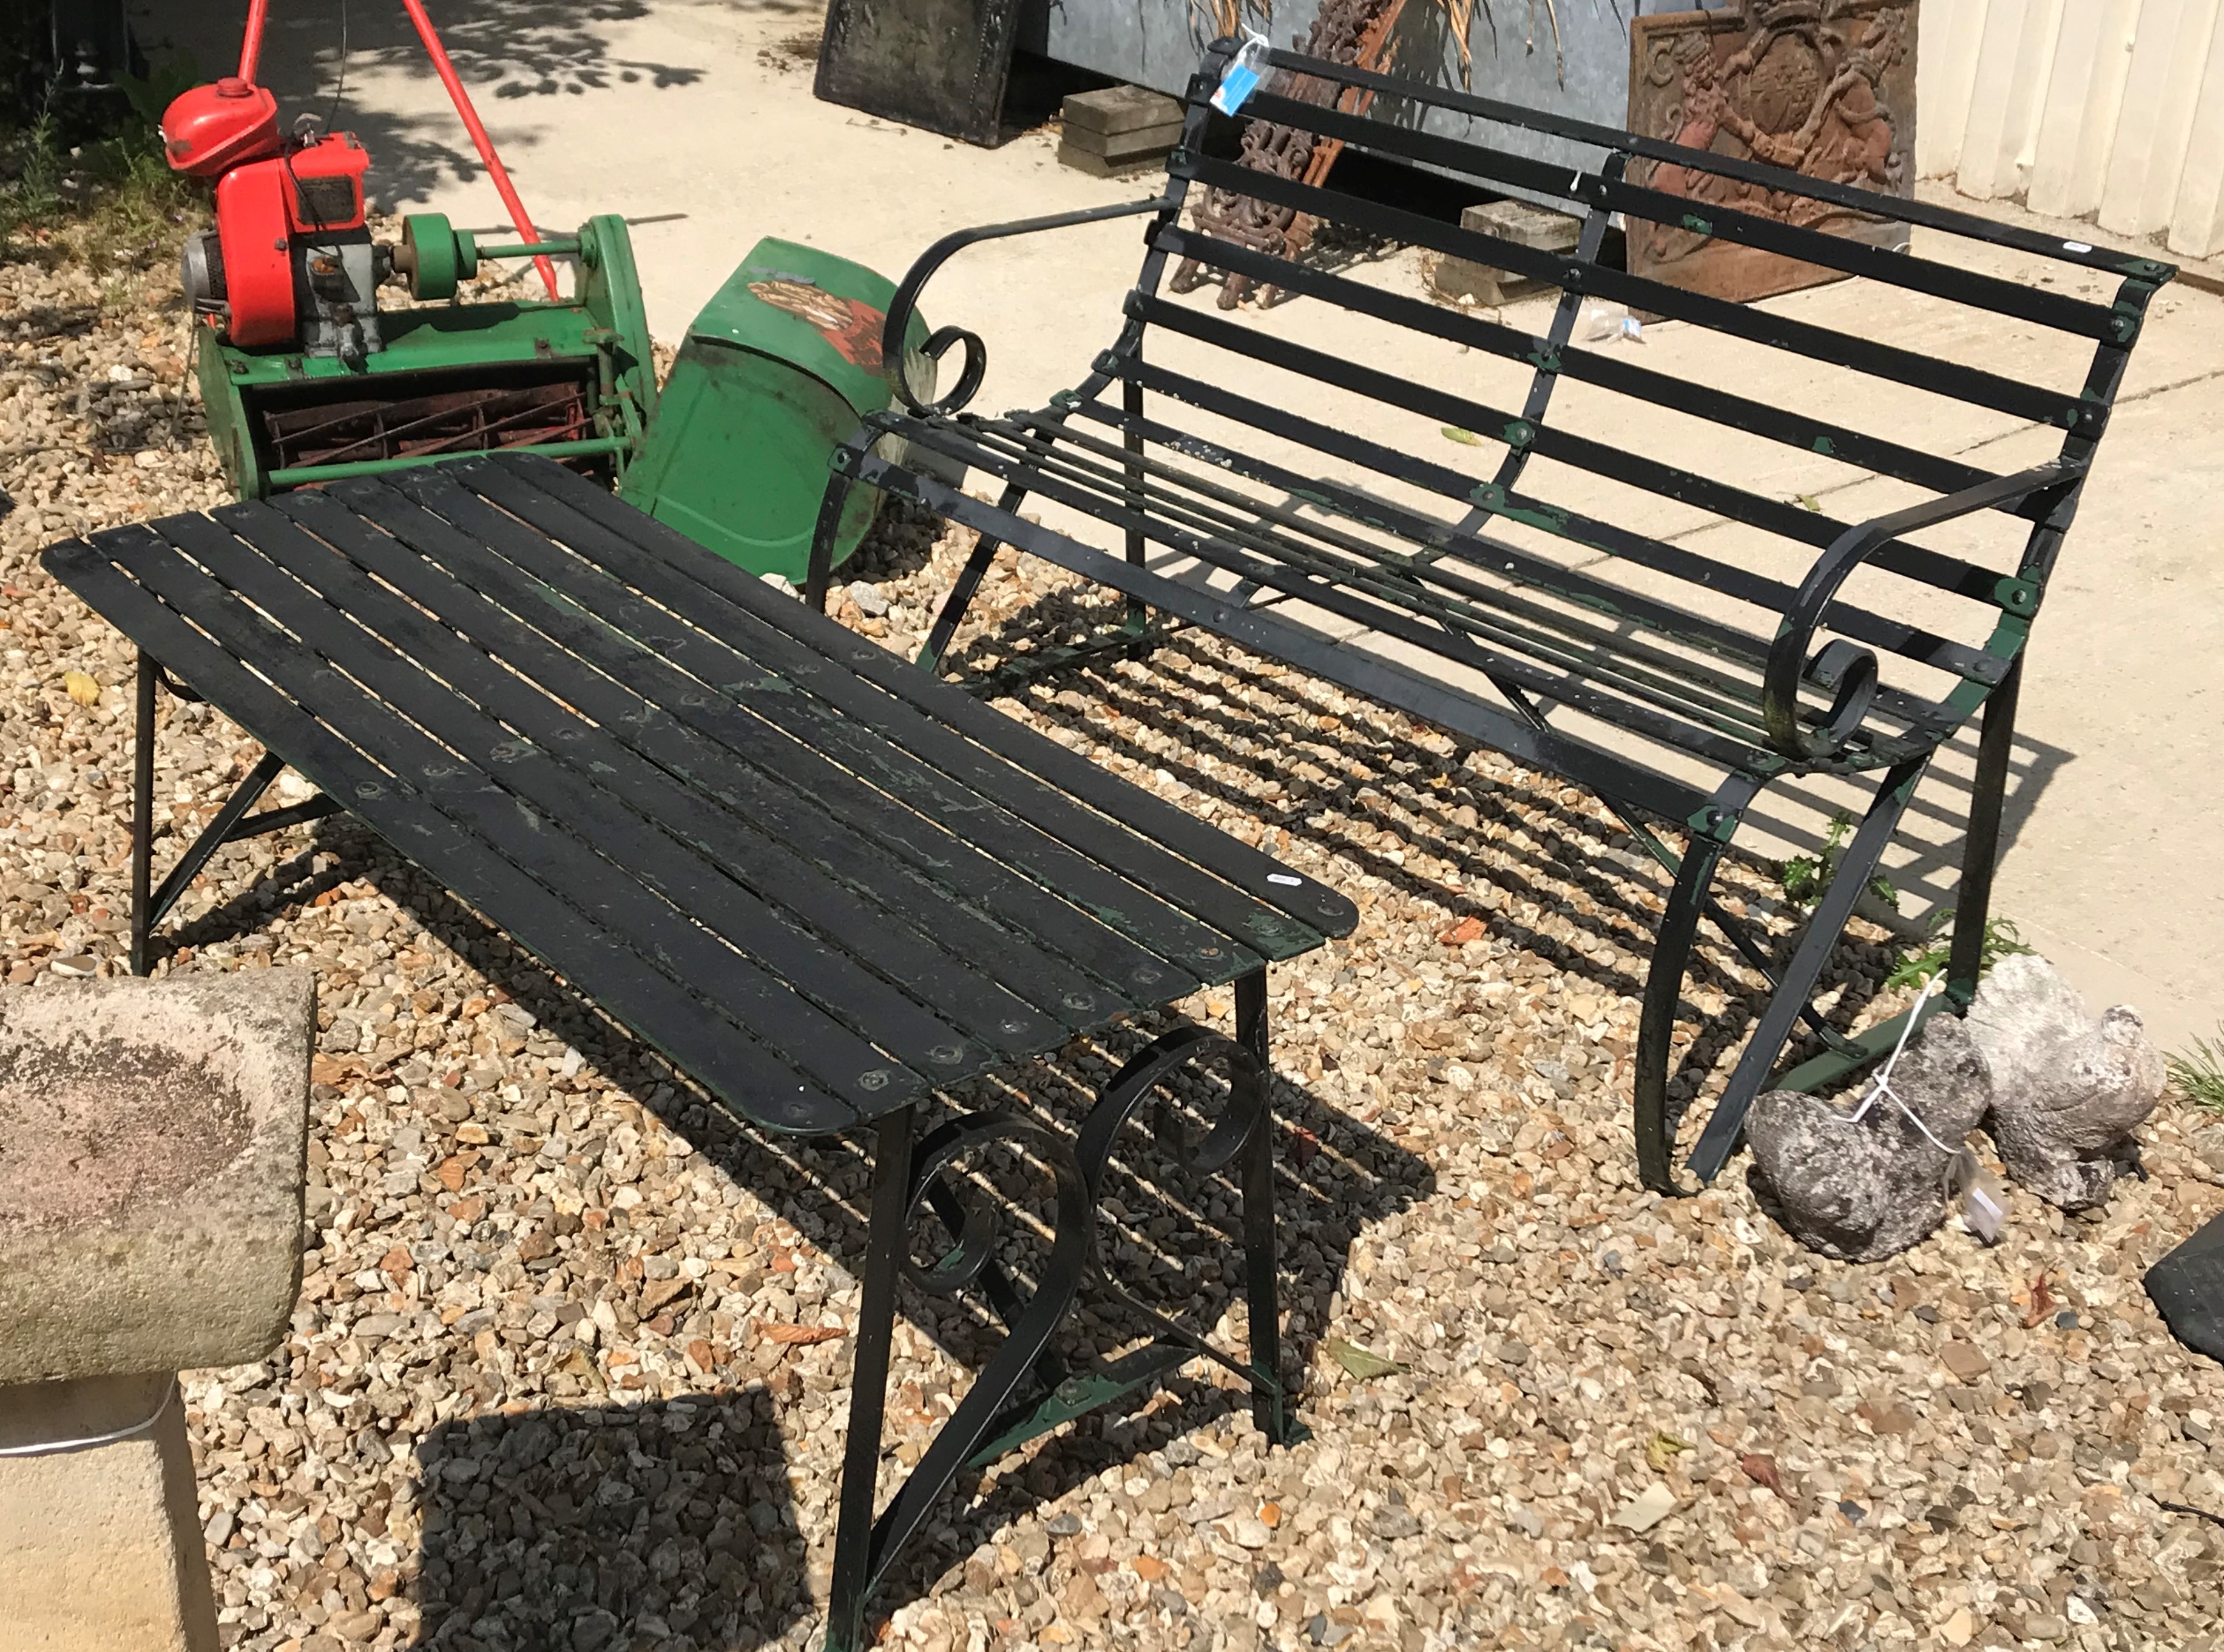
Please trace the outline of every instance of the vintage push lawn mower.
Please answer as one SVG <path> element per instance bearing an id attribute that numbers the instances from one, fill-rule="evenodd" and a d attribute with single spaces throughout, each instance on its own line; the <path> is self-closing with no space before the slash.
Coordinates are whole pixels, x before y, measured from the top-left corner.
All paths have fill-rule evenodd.
<path id="1" fill-rule="evenodd" d="M 266 0 L 253 0 L 238 74 L 182 94 L 166 113 L 161 128 L 171 167 L 215 183 L 216 227 L 186 243 L 182 280 L 198 316 L 196 369 L 213 440 L 233 486 L 244 497 L 491 447 L 527 447 L 620 477 L 644 440 L 657 394 L 645 313 L 624 220 L 597 216 L 567 240 L 544 241 L 532 225 L 419 0 L 403 0 L 517 228 L 518 245 L 484 246 L 436 213 L 406 218 L 398 245 L 375 243 L 366 223 L 363 182 L 370 158 L 351 132 L 281 132 L 275 97 L 255 81 Z M 454 302 L 482 258 L 534 255 L 548 296 L 542 301 Z M 577 260 L 575 291 L 559 298 L 552 257 Z M 416 304 L 381 309 L 377 289 L 398 278 Z"/>
<path id="2" fill-rule="evenodd" d="M 888 405 L 879 341 L 894 286 L 868 268 L 820 250 L 768 238 L 760 242 L 696 319 L 674 362 L 663 421 L 641 292 L 624 219 L 598 215 L 566 239 L 543 239 L 534 229 L 420 0 L 401 0 L 517 230 L 515 243 L 486 246 L 435 212 L 405 217 L 398 244 L 375 243 L 366 221 L 364 179 L 370 160 L 352 133 L 305 129 L 282 136 L 275 98 L 254 79 L 268 0 L 251 0 L 238 73 L 180 95 L 161 124 L 170 166 L 214 183 L 216 226 L 187 240 L 181 277 L 196 313 L 196 367 L 212 440 L 237 492 L 245 498 L 499 448 L 529 448 L 609 481 L 631 502 L 749 570 L 803 581 L 829 456 L 867 414 Z M 547 297 L 462 301 L 458 293 L 485 258 L 534 257 Z M 870 524 L 876 494 L 856 489 L 837 545 L 844 558 Z M 572 293 L 561 296 L 552 259 L 577 261 Z M 381 308 L 379 288 L 399 281 L 414 303 Z M 913 321 L 914 353 L 927 337 L 924 322 Z"/>

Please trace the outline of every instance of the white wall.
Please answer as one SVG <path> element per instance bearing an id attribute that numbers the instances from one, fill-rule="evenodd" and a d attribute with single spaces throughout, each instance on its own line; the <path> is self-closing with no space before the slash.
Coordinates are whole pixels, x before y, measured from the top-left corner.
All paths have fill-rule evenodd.
<path id="1" fill-rule="evenodd" d="M 2162 236 L 2177 255 L 2202 258 L 2224 252 L 2224 0 L 1921 0 L 1919 28 L 1917 163 L 1923 176 L 1949 178 L 1960 192 L 1979 199 L 2021 198 L 2035 212 L 2095 219 L 2107 229 L 2128 236 Z"/>

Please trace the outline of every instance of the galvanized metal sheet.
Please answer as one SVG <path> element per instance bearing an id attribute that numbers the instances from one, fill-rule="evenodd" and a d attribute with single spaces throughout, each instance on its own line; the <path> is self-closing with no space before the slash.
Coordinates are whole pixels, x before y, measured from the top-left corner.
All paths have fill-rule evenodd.
<path id="1" fill-rule="evenodd" d="M 1687 9 L 1685 0 L 1475 0 L 1469 11 L 1465 54 L 1444 5 L 1407 6 L 1391 38 L 1391 56 L 1399 73 L 1540 110 L 1619 127 L 1628 123 L 1629 32 L 1639 16 Z M 1178 95 L 1185 88 L 1204 46 L 1227 31 L 1238 14 L 1223 0 L 1026 0 L 1018 31 L 1020 47 L 1120 79 Z M 1397 117 L 1429 131 L 1573 166 L 1597 160 L 1596 152 L 1559 138 L 1413 104 Z M 1320 9 L 1319 0 L 1283 0 L 1266 20 L 1248 9 L 1241 14 L 1241 28 L 1259 28 L 1277 46 L 1300 49 Z M 1740 0 L 1715 0 L 1734 16 Z"/>

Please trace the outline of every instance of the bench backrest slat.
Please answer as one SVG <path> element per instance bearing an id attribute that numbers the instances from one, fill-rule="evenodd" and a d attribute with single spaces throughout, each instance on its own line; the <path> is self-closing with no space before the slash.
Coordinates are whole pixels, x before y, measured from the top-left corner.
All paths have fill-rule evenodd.
<path id="1" fill-rule="evenodd" d="M 1520 421 L 1513 414 L 1276 337 L 1248 331 L 1213 316 L 1152 297 L 1138 297 L 1132 307 L 1147 323 L 1212 344 L 1234 349 L 1271 365 L 1461 429 L 1498 436 Z M 1510 438 L 1509 446 L 1532 446 L 1538 454 L 1821 550 L 1831 545 L 1853 526 L 1824 513 L 1787 504 L 1546 425 Z M 1877 565 L 1942 589 L 1984 601 L 1998 583 L 1999 574 L 1962 559 L 1901 541 L 1889 541 L 1871 558 Z M 1574 512 L 1551 511 L 1532 501 L 1533 526 L 1621 556 L 1657 541 Z M 1738 571 L 1713 558 L 1693 556 L 1684 576 L 1713 585 Z M 1477 498 L 1494 485 L 1467 481 L 1466 497 L 1503 514 L 1515 514 L 1494 501 Z M 1767 602 L 1790 592 L 1772 583 Z M 1252 400 L 1253 417 L 1272 411 Z"/>
<path id="2" fill-rule="evenodd" d="M 1579 171 L 1422 130 L 1395 126 L 1269 94 L 1260 94 L 1247 103 L 1247 112 L 1262 119 L 1298 123 L 1345 142 L 1535 193 L 1558 195 L 1570 203 L 1675 224 L 1698 217 L 1711 237 L 1751 246 L 1852 274 L 1866 276 L 2097 341 L 2113 339 L 2116 312 L 2107 306 L 2014 282 L 1852 239 L 1689 199 L 1589 171 Z"/>
<path id="3" fill-rule="evenodd" d="M 1992 504 L 1967 556 L 1895 538 L 1877 548 L 1824 618 L 1842 636 L 1955 678 L 1940 707 L 1937 678 L 1887 684 L 1879 708 L 1913 723 L 1955 716 L 2000 679 L 2059 549 L 2151 297 L 2175 272 L 2166 264 L 1771 167 L 1286 51 L 1267 54 L 1275 73 L 1244 104 L 1243 117 L 1295 129 L 1313 150 L 1292 178 L 1239 166 L 1204 152 L 1206 107 L 1234 47 L 1213 47 L 1190 89 L 1191 114 L 1121 336 L 1075 405 L 1138 440 L 1168 426 L 1096 402 L 1111 381 L 1157 394 L 1448 502 L 1443 520 L 1425 502 L 1379 498 L 1368 484 L 1305 478 L 1218 450 L 1216 463 L 1262 482 L 1274 470 L 1293 496 L 1421 551 L 1420 577 L 1456 604 L 1463 579 L 1506 579 L 1603 613 L 1623 602 L 1684 645 L 1747 665 L 1775 630 L 1803 571 L 1878 508 L 1833 509 L 1768 488 L 1735 458 L 1708 469 L 1709 426 L 1829 461 L 1828 490 L 1873 478 L 1940 496 L 1982 490 L 2000 478 L 1969 457 L 1917 445 L 1906 430 L 1944 402 L 2059 431 L 2068 485 Z M 1873 306 L 1736 303 L 1602 262 L 1608 224 L 1658 225 L 1910 293 L 1918 306 L 1893 334 L 1866 324 Z M 1184 293 L 1199 268 L 1330 305 L 1351 318 L 1455 344 L 1530 369 L 1526 396 L 1467 394 L 1468 379 L 1390 370 L 1363 350 L 1300 343 L 1224 297 L 1221 314 L 1159 294 L 1169 270 Z M 1561 295 L 1549 325 L 1536 331 L 1389 287 L 1286 245 L 1280 230 L 1297 218 L 1533 279 Z M 1581 222 L 1573 252 L 1545 249 L 1337 187 L 1326 156 L 1352 148 L 1562 206 Z M 1683 374 L 1621 349 L 1572 344 L 1579 312 L 1592 299 L 1690 325 L 1721 341 Z M 1694 588 L 1690 605 L 1632 593 L 1612 565 L 1578 574 L 1512 543 L 1525 533 L 1546 534 Z M 1368 434 L 1368 407 L 1440 426 L 1484 450 L 1482 467 L 1427 459 Z M 1921 253 L 1892 244 L 1894 224 L 1943 233 L 2063 266 L 2066 291 L 1925 243 Z M 1437 112 L 1594 148 L 1580 166 L 1541 161 L 1488 142 L 1426 129 Z M 1869 571 L 1988 609 L 1972 636 L 1948 637 L 1936 605 L 1908 610 Z M 1617 413 L 1621 439 L 1585 424 L 1602 399 L 1558 395 L 1562 380 L 1694 422 L 1688 431 Z M 1677 506 L 1676 530 L 1638 531 L 1601 497 L 1602 482 Z M 1778 404 L 1749 390 L 1739 355 L 1813 364 Z M 2004 325 L 2042 344 L 1980 363 L 1959 358 L 1950 340 Z M 1760 214 L 1752 188 L 1808 201 L 1813 224 Z M 1710 544 L 1680 525 L 1688 509 L 1746 537 Z M 1261 378 L 1325 392 L 1338 413 L 1266 388 Z M 1718 623 L 1725 598 L 1760 613 L 1757 623 Z M 2092 347 L 2081 383 L 2060 346 Z M 1572 475 L 1593 478 L 1566 504 L 1553 497 Z M 1146 357 L 1153 333 L 1180 341 L 1168 356 Z M 2117 281 L 2111 300 L 2089 297 L 2094 274 Z M 1747 548 L 1754 533 L 1771 542 L 1768 561 Z M 2006 517 L 2019 550 L 1998 555 Z M 1194 457 L 1210 444 L 1175 432 Z"/>
<path id="4" fill-rule="evenodd" d="M 1471 230 L 1460 228 L 1402 209 L 1205 158 L 1176 163 L 1171 174 L 1359 228 L 1384 237 L 1560 286 L 1572 284 L 1596 296 L 1753 343 L 2046 425 L 2073 428 L 2101 412 L 2071 395 L 1774 312 L 1712 297 Z"/>
<path id="5" fill-rule="evenodd" d="M 1401 326 L 1621 394 L 1797 449 L 1843 459 L 1872 472 L 1943 493 L 1958 491 L 1991 479 L 1993 473 L 1812 416 L 1762 403 L 1725 389 L 1659 373 L 1625 357 L 1574 348 L 1484 317 L 1340 278 L 1307 265 L 1289 263 L 1173 224 L 1160 231 L 1155 243 L 1176 256 L 1189 257 Z"/>
<path id="6" fill-rule="evenodd" d="M 1269 66 L 1303 77 L 1362 90 L 1631 155 L 1684 167 L 1872 214 L 1881 199 L 1873 192 L 1747 160 L 1687 147 L 1573 117 L 1491 99 L 1456 89 L 1276 49 L 1267 53 Z M 1892 199 L 1886 214 L 1901 222 L 2120 276 L 2161 281 L 2174 273 L 2170 267 L 2144 256 L 2103 247 L 2069 243 L 2035 230 L 1913 199 Z M 1234 41 L 1223 40 L 1210 49 L 1197 79 L 1209 97 L 1234 50 Z"/>

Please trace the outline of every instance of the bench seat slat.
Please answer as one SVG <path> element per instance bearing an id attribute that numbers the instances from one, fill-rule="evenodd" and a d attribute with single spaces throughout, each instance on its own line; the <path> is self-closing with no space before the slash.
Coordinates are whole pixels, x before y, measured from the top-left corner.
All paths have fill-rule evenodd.
<path id="1" fill-rule="evenodd" d="M 1154 420 L 1133 419 L 1101 402 L 1087 402 L 1074 413 L 1121 428 L 1223 470 L 1251 476 L 1356 522 L 1412 539 L 1421 550 L 1404 554 L 1337 533 L 1274 502 L 1252 499 L 1042 415 L 1026 420 L 971 420 L 937 434 L 980 447 L 938 446 L 954 458 L 996 449 L 992 438 L 1026 439 L 1007 456 L 1027 463 L 1071 465 L 1071 458 L 1054 457 L 1059 445 L 1084 447 L 1104 461 L 1075 477 L 1107 497 L 1128 497 L 1128 480 L 1109 467 L 1131 464 L 1242 512 L 1190 517 L 1244 545 L 1248 524 L 1265 520 L 1362 560 L 1358 566 L 1324 559 L 1284 538 L 1252 544 L 1304 571 L 1358 582 L 1372 592 L 1432 617 L 1456 616 L 1489 629 L 1501 615 L 1522 619 L 1577 646 L 1601 650 L 1608 670 L 1591 674 L 1607 682 L 1621 657 L 1643 661 L 1685 688 L 1693 686 L 1728 697 L 1717 707 L 1738 724 L 1756 728 L 1765 640 L 1625 592 L 1496 540 L 1446 527 L 1395 506 L 1240 455 Z M 1609 627 L 1526 601 L 1502 585 L 1486 584 L 1427 552 L 1455 552 L 1463 562 L 1484 565 L 1513 584 L 1549 591 L 1588 614 L 1608 615 L 1621 623 Z M 1937 703 L 1880 685 L 1873 710 L 1883 718 L 1928 731 L 1950 721 Z M 1735 676 L 1657 646 L 1632 621 L 1698 653 L 1747 668 Z M 1164 508 L 1163 496 L 1146 501 Z"/>
<path id="2" fill-rule="evenodd" d="M 1551 632 L 1571 644 L 1607 647 L 1732 697 L 1742 705 L 1758 706 L 1758 675 L 1731 676 L 1630 634 L 1626 624 L 1607 627 L 1586 617 L 1602 612 L 1597 602 L 1577 602 L 1579 612 L 1552 608 L 1439 566 L 1423 546 L 1391 548 L 1305 518 L 1298 508 L 1252 497 L 1147 456 L 1139 458 L 1126 449 L 1066 424 L 984 419 L 966 428 L 976 437 L 1014 441 L 1042 463 L 1075 466 L 1068 449 L 1078 449 L 1109 465 L 1136 466 L 1163 487 L 1145 491 L 1147 500 L 1187 512 L 1193 526 L 1204 522 L 1239 540 L 1254 522 L 1271 522 L 1283 537 L 1267 536 L 1266 549 L 1306 558 L 1306 564 L 1367 581 L 1377 590 L 1409 589 L 1454 611 L 1480 616 L 1488 608 Z M 1328 492 L 1317 479 L 1304 479 L 1292 490 L 1314 508 L 1405 539 L 1404 526 L 1374 501 L 1351 501 L 1357 509 L 1324 502 Z M 1077 409 L 1167 445 L 1180 446 L 1189 440 L 1167 426 L 1116 417 L 1100 401 Z M 1124 493 L 1127 477 L 1100 462 L 1076 467 L 1080 478 L 1106 484 L 1107 493 Z M 1750 667 L 1766 656 L 1759 640 L 1734 632 L 1739 645 L 1728 656 Z M 1316 540 L 1329 554 L 1325 559 L 1305 543 Z M 1190 502 L 1184 495 L 1199 495 L 1210 504 Z M 1699 645 L 1709 655 L 1723 651 Z"/>
<path id="3" fill-rule="evenodd" d="M 458 572 L 475 590 L 610 676 L 653 687 L 664 709 L 755 768 L 812 794 L 914 867 L 982 903 L 984 909 L 1028 934 L 1058 936 L 1072 957 L 1130 997 L 1171 977 L 1166 960 L 1112 925 L 1081 921 L 1090 915 L 1053 890 L 957 838 L 948 827 L 840 765 L 807 738 L 800 742 L 761 714 L 763 700 L 793 697 L 794 685 L 784 684 L 752 703 L 748 690 L 774 678 L 761 668 L 720 647 L 713 653 L 711 678 L 684 670 L 694 651 L 691 630 L 662 609 L 649 610 L 599 572 L 567 570 L 531 552 L 540 536 L 434 471 L 401 478 L 414 487 L 387 502 L 359 482 L 337 485 L 347 503 L 363 502 L 370 518 Z M 592 598 L 594 619 L 548 600 L 556 590 Z M 452 515 L 423 508 L 423 495 L 443 499 Z M 1101 991 L 1076 1006 L 1093 1013 L 1103 1009 Z M 968 826 L 996 812 L 976 805 L 965 817 Z M 1178 930 L 1178 939 L 1191 947 L 1212 944 Z M 646 653 L 645 643 L 664 651 L 662 658 Z M 1175 979 L 1205 980 L 1194 971 Z M 508 563 L 513 552 L 530 561 Z"/>
<path id="4" fill-rule="evenodd" d="M 1061 477 L 1046 476 L 1006 454 L 953 440 L 934 426 L 921 426 L 913 439 L 956 457 L 970 453 L 978 467 L 1008 482 L 1023 481 L 1030 491 L 1084 512 L 1112 526 L 1132 531 L 1265 588 L 1272 589 L 1431 652 L 1441 651 L 1445 636 L 1441 628 L 1351 590 L 1309 576 L 1215 535 L 1191 532 Z M 1578 678 L 1542 668 L 1536 662 L 1476 646 L 1473 662 L 1480 670 L 1515 681 L 1526 689 L 1725 766 L 1734 767 L 1751 759 L 1753 747 L 1683 718 L 1597 690 Z"/>
<path id="5" fill-rule="evenodd" d="M 678 1064 L 777 1128 L 814 1132 L 845 1128 L 858 1118 L 856 1110 L 780 1059 L 735 1018 L 723 1000 L 698 996 L 694 988 L 618 937 L 571 899 L 575 892 L 549 889 L 489 840 L 467 829 L 425 791 L 374 761 L 335 728 L 246 666 L 199 623 L 238 606 L 213 580 L 176 588 L 182 609 L 130 574 L 132 567 L 180 566 L 165 539 L 142 526 L 111 531 L 47 552 L 53 567 L 157 658 L 224 703 L 251 735 L 282 747 L 295 767 L 407 857 L 434 867 L 457 897 L 486 912 L 532 911 L 531 936 L 518 937 L 561 975 L 594 980 L 597 998 Z M 880 1094 L 899 1099 L 921 1089 L 914 1075 L 886 1062 L 888 1079 Z"/>
<path id="6" fill-rule="evenodd" d="M 1156 232 L 1152 244 L 1174 255 L 1242 274 L 1259 285 L 1286 289 L 1399 326 L 1489 353 L 1805 451 L 1823 454 L 1877 474 L 1943 494 L 1960 491 L 1993 479 L 1994 473 L 1823 420 L 1765 404 L 1719 388 L 1674 377 L 1618 356 L 1566 344 L 1465 312 L 1351 281 L 1315 267 L 1254 251 L 1227 241 L 1171 225 Z"/>
<path id="7" fill-rule="evenodd" d="M 1206 157 L 1170 167 L 1170 174 L 1290 208 L 1323 220 L 1350 224 L 1395 240 L 1619 301 L 1729 336 L 2043 424 L 2074 428 L 2086 412 L 2079 398 L 1776 313 L 1667 286 L 1562 255 L 1535 249 L 1449 225 L 1416 213 Z"/>
<path id="8" fill-rule="evenodd" d="M 793 638 L 560 501 L 534 489 L 511 490 L 502 471 L 493 468 L 476 478 L 494 502 L 515 502 L 522 515 L 601 573 L 574 575 L 588 586 L 621 580 L 674 608 L 723 621 L 719 640 L 697 630 L 684 639 L 685 665 L 708 681 L 743 659 L 761 682 L 733 690 L 758 713 L 806 741 L 821 741 L 831 756 L 850 755 L 875 782 L 924 810 L 964 813 L 969 836 L 1069 900 L 1167 958 L 1180 960 L 1203 980 L 1231 979 L 1256 967 L 1259 958 L 1230 955 L 1224 935 L 1257 931 L 1262 956 L 1283 955 L 1283 947 L 1316 945 L 1311 930 L 1283 932 L 1244 894 L 1166 849 L 1121 830 L 1024 772 L 1016 778 L 950 729 L 841 673 L 826 672 Z M 854 709 L 869 714 L 881 745 L 869 749 L 854 738 Z M 1132 911 L 1131 881 L 1153 890 L 1162 904 Z M 530 549 L 538 559 L 557 554 L 549 541 L 536 538 Z M 998 782 L 996 795 L 976 788 Z"/>
<path id="9" fill-rule="evenodd" d="M 1143 461 L 1146 481 L 1133 489 L 1119 472 L 1071 451 L 1075 445 L 1031 434 L 1006 421 L 985 421 L 972 432 L 982 438 L 1002 438 L 1006 456 L 1108 496 L 1135 498 L 1167 520 L 1274 558 L 1302 574 L 1347 585 L 1483 643 L 1514 650 L 1551 666 L 1700 722 L 1734 738 L 1757 740 L 1762 731 L 1757 679 L 1741 682 L 1693 661 L 1503 592 L 1491 592 L 1489 602 L 1469 602 L 1441 587 L 1427 564 L 1323 532 L 1289 512 L 1271 507 L 1233 513 L 1214 501 L 1200 504 L 1165 485 L 1165 479 L 1192 480 L 1171 468 Z M 985 451 L 999 451 L 994 439 L 985 439 Z"/>
<path id="10" fill-rule="evenodd" d="M 1464 474 L 1424 461 L 1148 363 L 1123 363 L 1119 375 L 1207 413 L 1236 419 L 1454 498 L 1471 501 L 1480 485 Z M 1540 518 L 1538 525 L 1567 539 L 1780 614 L 1794 594 L 1789 586 L 1672 545 L 1568 512 Z M 1847 604 L 1832 604 L 1827 622 L 1851 637 L 1966 678 L 1979 670 L 1977 653 L 1951 640 Z M 1516 510 L 1527 508 L 1519 495 L 1506 499 Z"/>
<path id="11" fill-rule="evenodd" d="M 1413 577 L 1461 597 L 1496 604 L 1509 600 L 1504 587 L 1486 584 L 1458 571 L 1460 563 L 1482 564 L 1515 585 L 1541 590 L 1588 611 L 1614 614 L 1691 649 L 1756 669 L 1767 657 L 1766 640 L 1533 556 L 1494 537 L 1456 528 L 1380 499 L 1248 457 L 1149 418 L 1134 418 L 1099 400 L 1074 408 L 1074 415 L 1125 430 L 1215 466 L 1303 498 L 1312 506 L 1406 538 L 1421 548 L 1413 557 Z M 1933 728 L 1943 711 L 1936 703 L 1880 684 L 1874 709 L 1885 717 L 1920 728 Z M 1651 649 L 1643 634 L 1617 633 L 1618 645 L 1688 670 L 1690 662 Z M 1115 457 L 1124 450 L 1094 440 L 1090 445 Z M 1069 425 L 1058 428 L 1067 441 L 1086 439 Z"/>
<path id="12" fill-rule="evenodd" d="M 1534 766 L 1558 773 L 1666 819 L 1686 819 L 1707 801 L 1707 791 L 1588 741 L 1536 724 L 1405 665 L 1350 647 L 1262 608 L 1244 607 L 1223 593 L 1198 588 L 1089 545 L 869 453 L 856 463 L 859 479 L 1201 627 L 1274 660 L 1292 664 L 1311 676 L 1389 704 Z"/>
<path id="13" fill-rule="evenodd" d="M 1090 1008 L 1109 984 L 989 920 L 918 873 L 891 878 L 887 848 L 825 810 L 777 777 L 736 762 L 732 755 L 615 679 L 595 673 L 451 574 L 335 501 L 325 489 L 300 490 L 273 501 L 353 564 L 514 670 L 492 675 L 486 704 L 537 741 L 591 770 L 625 774 L 658 817 L 680 829 L 729 872 L 788 907 L 837 943 L 879 957 L 892 975 L 925 975 L 937 960 L 955 956 L 953 1008 L 965 1005 L 979 1035 L 1000 1042 L 1028 1036 L 1008 1028 L 1007 987 L 995 987 L 993 995 L 965 980 L 974 965 L 994 982 L 1005 982 L 1038 1012 L 1072 1031 L 1090 1025 Z M 616 743 L 642 760 L 629 768 L 608 748 Z M 540 684 L 562 683 L 559 702 Z"/>

